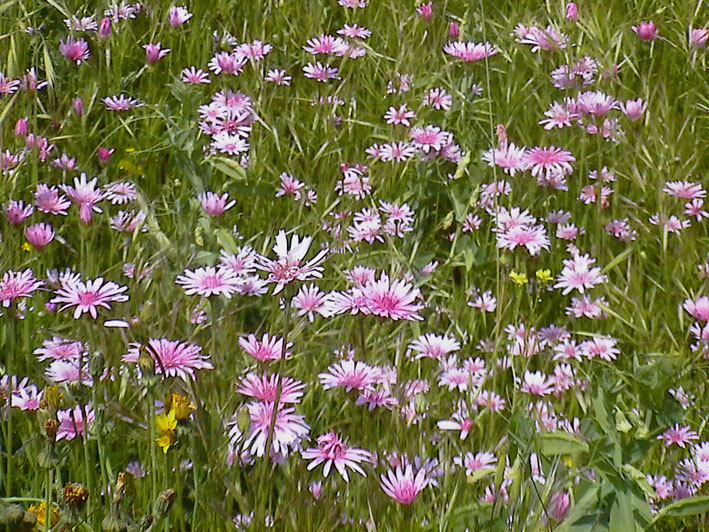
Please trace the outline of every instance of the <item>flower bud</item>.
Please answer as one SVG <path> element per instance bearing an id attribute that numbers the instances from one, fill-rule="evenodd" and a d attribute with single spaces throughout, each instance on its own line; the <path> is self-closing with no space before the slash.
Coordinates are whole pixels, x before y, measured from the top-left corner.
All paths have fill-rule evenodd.
<path id="1" fill-rule="evenodd" d="M 565 15 L 567 20 L 574 22 L 576 22 L 578 18 L 578 8 L 577 4 L 573 2 L 569 2 L 566 6 Z"/>
<path id="2" fill-rule="evenodd" d="M 84 109 L 83 102 L 81 98 L 80 97 L 76 97 L 72 99 L 72 104 L 75 114 L 80 117 L 83 115 Z"/>
<path id="3" fill-rule="evenodd" d="M 16 136 L 22 137 L 26 137 L 28 133 L 28 126 L 26 118 L 20 118 L 16 121 L 14 132 Z"/>
<path id="4" fill-rule="evenodd" d="M 165 517 L 171 508 L 175 500 L 176 496 L 175 490 L 171 489 L 167 489 L 160 493 L 155 503 L 154 515 L 156 519 L 160 520 Z"/>
<path id="5" fill-rule="evenodd" d="M 107 38 L 110 36 L 112 31 L 111 26 L 111 21 L 109 17 L 104 17 L 101 21 L 99 31 L 98 33 L 100 37 Z"/>

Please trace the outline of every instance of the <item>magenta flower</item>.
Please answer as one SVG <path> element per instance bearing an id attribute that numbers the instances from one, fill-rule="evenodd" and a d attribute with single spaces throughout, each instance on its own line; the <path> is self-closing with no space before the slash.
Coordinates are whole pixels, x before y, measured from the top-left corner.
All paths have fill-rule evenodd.
<path id="1" fill-rule="evenodd" d="M 647 103 L 640 98 L 634 100 L 627 100 L 624 105 L 621 102 L 620 107 L 622 111 L 630 121 L 635 121 L 641 118 L 643 113 L 647 107 Z"/>
<path id="2" fill-rule="evenodd" d="M 327 373 L 322 373 L 318 374 L 322 387 L 326 390 L 339 387 L 344 389 L 348 392 L 352 390 L 362 390 L 371 388 L 376 384 L 380 382 L 382 378 L 382 373 L 380 368 L 376 366 L 373 367 L 362 361 L 346 360 L 342 360 L 329 367 Z"/>
<path id="3" fill-rule="evenodd" d="M 382 273 L 379 279 L 369 283 L 363 287 L 362 291 L 369 313 L 385 318 L 396 320 L 420 321 L 424 318 L 417 313 L 425 306 L 416 302 L 421 296 L 419 289 L 402 280 L 397 279 L 390 281 L 388 274 Z"/>
<path id="4" fill-rule="evenodd" d="M 305 385 L 300 381 L 287 377 L 283 377 L 276 374 L 264 374 L 260 376 L 253 373 L 249 373 L 240 381 L 236 391 L 239 393 L 263 402 L 275 402 L 280 378 L 281 394 L 279 398 L 279 403 L 287 404 L 292 403 L 300 403 Z"/>
<path id="5" fill-rule="evenodd" d="M 104 163 L 109 161 L 109 160 L 111 156 L 115 151 L 115 149 L 103 147 L 98 147 L 97 152 L 99 160 Z"/>
<path id="6" fill-rule="evenodd" d="M 210 191 L 204 192 L 197 196 L 207 214 L 214 217 L 219 217 L 227 210 L 234 206 L 236 204 L 236 200 L 228 201 L 228 193 L 224 193 L 221 197 Z"/>
<path id="7" fill-rule="evenodd" d="M 644 41 L 652 41 L 656 39 L 658 31 L 656 26 L 654 22 L 650 21 L 643 21 L 637 26 L 632 26 L 632 30 Z"/>
<path id="8" fill-rule="evenodd" d="M 296 447 L 302 438 L 308 434 L 310 428 L 305 422 L 304 416 L 296 414 L 294 408 L 278 404 L 275 423 L 272 435 L 272 451 L 277 454 L 287 455 L 290 447 Z M 274 409 L 274 403 L 253 402 L 248 404 L 250 419 L 249 433 L 244 442 L 243 447 L 259 457 L 264 456 Z M 231 435 L 238 434 L 238 426 L 234 425 L 236 430 L 232 429 Z"/>
<path id="9" fill-rule="evenodd" d="M 127 290 L 127 286 L 120 286 L 113 282 L 104 282 L 104 278 L 100 277 L 86 282 L 72 278 L 66 278 L 62 283 L 61 287 L 56 291 L 56 296 L 49 302 L 56 304 L 64 303 L 60 311 L 74 306 L 74 318 L 78 319 L 84 313 L 90 314 L 93 319 L 97 318 L 98 306 L 111 310 L 110 303 L 128 301 L 129 296 L 123 293 Z"/>
<path id="10" fill-rule="evenodd" d="M 34 291 L 41 287 L 44 283 L 34 277 L 32 269 L 28 269 L 16 273 L 12 270 L 5 272 L 0 282 L 0 301 L 5 308 L 9 307 L 16 299 L 30 297 Z"/>
<path id="11" fill-rule="evenodd" d="M 303 285 L 292 301 L 292 305 L 296 309 L 299 316 L 307 315 L 309 322 L 313 322 L 316 313 L 326 317 L 329 314 L 327 310 L 327 294 L 323 292 L 314 284 Z"/>
<path id="12" fill-rule="evenodd" d="M 89 60 L 90 54 L 88 43 L 83 39 L 76 39 L 71 36 L 65 41 L 61 41 L 59 49 L 62 54 L 68 59 L 75 62 L 79 66 L 82 61 Z"/>
<path id="13" fill-rule="evenodd" d="M 524 156 L 523 163 L 526 169 L 530 169 L 533 177 L 543 176 L 548 179 L 556 177 L 562 177 L 570 174 L 574 171 L 570 163 L 576 160 L 570 152 L 553 146 L 549 147 L 537 147 L 529 149 Z"/>
<path id="14" fill-rule="evenodd" d="M 12 200 L 3 206 L 3 212 L 8 222 L 14 226 L 18 226 L 22 224 L 24 220 L 31 216 L 34 210 L 32 205 L 24 205 L 22 200 L 18 201 Z"/>
<path id="15" fill-rule="evenodd" d="M 690 299 L 685 299 L 683 306 L 686 311 L 696 319 L 705 322 L 709 321 L 709 299 L 707 296 L 703 296 L 694 301 Z"/>
<path id="16" fill-rule="evenodd" d="M 709 40 L 709 28 L 699 28 L 697 29 L 692 29 L 690 33 L 690 37 L 689 39 L 691 46 L 695 48 L 695 49 L 704 48 Z"/>
<path id="17" fill-rule="evenodd" d="M 431 0 L 426 4 L 421 4 L 416 8 L 416 12 L 425 20 L 430 20 L 433 16 L 433 5 L 432 7 L 433 2 Z"/>
<path id="18" fill-rule="evenodd" d="M 320 82 L 326 82 L 332 79 L 340 79 L 339 72 L 337 67 L 331 67 L 328 65 L 323 66 L 319 61 L 316 64 L 310 63 L 303 67 L 303 71 L 306 78 L 314 79 Z"/>
<path id="19" fill-rule="evenodd" d="M 74 439 L 78 435 L 85 436 L 85 430 L 91 426 L 95 419 L 94 410 L 89 406 L 85 406 L 86 414 L 86 421 L 84 417 L 83 409 L 78 405 L 71 409 L 57 411 L 57 418 L 59 422 L 59 426 L 57 432 L 56 439 L 59 440 L 63 439 L 70 440 Z"/>
<path id="20" fill-rule="evenodd" d="M 309 39 L 303 49 L 307 52 L 313 55 L 324 54 L 331 54 L 340 56 L 344 55 L 348 47 L 347 43 L 339 37 L 334 37 L 330 35 L 323 34 L 316 38 Z"/>
<path id="21" fill-rule="evenodd" d="M 657 437 L 657 439 L 664 440 L 666 447 L 675 444 L 684 449 L 688 442 L 699 439 L 699 435 L 688 426 L 682 427 L 676 424 Z"/>
<path id="22" fill-rule="evenodd" d="M 395 470 L 390 469 L 386 474 L 381 474 L 381 486 L 386 495 L 403 505 L 410 505 L 416 498 L 421 491 L 428 485 L 428 481 L 426 477 L 426 470 L 422 468 L 415 475 L 412 465 L 408 464 L 403 472 L 401 466 L 397 466 Z"/>
<path id="23" fill-rule="evenodd" d="M 98 35 L 103 38 L 107 38 L 110 37 L 112 30 L 112 26 L 111 19 L 105 16 L 101 21 L 100 26 L 98 31 Z"/>
<path id="24" fill-rule="evenodd" d="M 241 73 L 246 63 L 246 58 L 245 58 L 239 54 L 226 52 L 219 52 L 212 57 L 208 63 L 208 68 L 217 75 L 219 75 L 223 73 L 237 76 Z"/>
<path id="25" fill-rule="evenodd" d="M 565 15 L 566 19 L 575 22 L 578 20 L 578 12 L 579 12 L 577 4 L 573 2 L 569 2 L 566 6 L 565 11 Z"/>
<path id="26" fill-rule="evenodd" d="M 50 224 L 42 223 L 38 223 L 25 227 L 24 234 L 28 242 L 36 249 L 41 249 L 54 239 L 54 232 L 52 227 Z"/>
<path id="27" fill-rule="evenodd" d="M 11 94 L 17 91 L 17 90 L 20 85 L 20 80 L 14 80 L 5 76 L 3 72 L 0 72 L 0 100 L 3 95 Z"/>
<path id="28" fill-rule="evenodd" d="M 260 362 L 267 362 L 284 358 L 288 358 L 293 354 L 287 350 L 293 346 L 292 342 L 288 342 L 284 348 L 284 342 L 283 338 L 275 336 L 271 337 L 266 333 L 262 336 L 262 340 L 258 340 L 254 334 L 250 334 L 245 338 L 243 337 L 239 338 L 239 344 L 245 352 Z"/>
<path id="29" fill-rule="evenodd" d="M 496 55 L 499 51 L 491 44 L 487 42 L 483 43 L 463 42 L 456 41 L 447 43 L 444 47 L 444 52 L 454 57 L 461 59 L 466 62 L 473 62 Z"/>
<path id="30" fill-rule="evenodd" d="M 101 213 L 102 209 L 95 204 L 104 199 L 105 193 L 96 187 L 98 177 L 95 177 L 88 182 L 86 173 L 81 173 L 80 177 L 74 177 L 74 186 L 66 185 L 60 185 L 60 187 L 79 208 L 81 221 L 85 224 L 89 224 L 93 216 L 93 212 Z"/>
<path id="31" fill-rule="evenodd" d="M 105 97 L 101 101 L 103 102 L 107 109 L 117 112 L 125 112 L 144 105 L 140 100 L 127 97 L 123 94 L 116 96 Z"/>
<path id="32" fill-rule="evenodd" d="M 176 283 L 183 286 L 186 295 L 199 295 L 205 297 L 210 297 L 214 295 L 223 295 L 229 300 L 233 294 L 238 292 L 242 282 L 238 275 L 232 270 L 228 268 L 207 266 L 193 271 L 187 270 L 181 275 L 177 276 Z"/>
<path id="33" fill-rule="evenodd" d="M 273 260 L 258 254 L 256 265 L 258 269 L 268 272 L 268 282 L 277 284 L 272 294 L 277 294 L 289 283 L 295 280 L 303 281 L 314 278 L 321 278 L 324 268 L 320 265 L 325 259 L 329 250 L 321 249 L 311 261 L 303 262 L 305 256 L 308 252 L 312 242 L 312 237 L 306 236 L 301 240 L 297 234 L 293 234 L 289 248 L 286 234 L 284 230 L 280 230 L 276 237 L 276 242 L 273 249 L 278 258 Z"/>
<path id="34" fill-rule="evenodd" d="M 153 64 L 157 63 L 160 59 L 164 58 L 172 49 L 161 49 L 161 43 L 157 43 L 149 43 L 142 46 L 146 52 L 146 60 L 149 64 Z"/>
<path id="35" fill-rule="evenodd" d="M 201 346 L 189 343 L 169 340 L 165 338 L 159 339 L 150 339 L 148 343 L 149 351 L 154 358 L 155 364 L 155 373 L 170 377 L 178 377 L 186 381 L 190 378 L 194 381 L 195 375 L 195 370 L 210 370 L 215 367 L 208 361 L 208 356 L 201 353 Z M 139 349 L 134 347 L 123 358 L 123 362 L 138 362 Z"/>
<path id="36" fill-rule="evenodd" d="M 359 465 L 360 462 L 372 462 L 372 455 L 367 450 L 346 447 L 345 443 L 341 440 L 337 433 L 332 432 L 318 436 L 317 440 L 318 444 L 317 448 L 311 448 L 300 452 L 305 460 L 313 460 L 307 467 L 308 470 L 312 470 L 324 462 L 323 477 L 327 477 L 333 464 L 345 482 L 349 481 L 347 470 L 348 468 L 366 477 L 366 473 Z"/>

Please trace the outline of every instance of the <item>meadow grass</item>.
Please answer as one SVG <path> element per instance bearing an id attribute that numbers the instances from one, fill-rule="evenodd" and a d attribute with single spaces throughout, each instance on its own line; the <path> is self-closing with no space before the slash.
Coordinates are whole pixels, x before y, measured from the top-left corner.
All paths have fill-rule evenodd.
<path id="1" fill-rule="evenodd" d="M 232 530 L 556 530 L 560 531 L 703 530 L 707 525 L 709 465 L 707 362 L 709 355 L 709 253 L 703 183 L 708 164 L 707 6 L 701 1 L 579 2 L 577 16 L 567 2 L 412 1 L 354 0 L 192 2 L 182 11 L 162 0 L 142 4 L 8 0 L 0 3 L 0 303 L 1 391 L 0 523 L 6 530 L 205 531 Z M 202 69 L 210 83 L 186 83 L 183 68 Z M 158 43 L 169 53 L 152 59 L 144 46 Z"/>

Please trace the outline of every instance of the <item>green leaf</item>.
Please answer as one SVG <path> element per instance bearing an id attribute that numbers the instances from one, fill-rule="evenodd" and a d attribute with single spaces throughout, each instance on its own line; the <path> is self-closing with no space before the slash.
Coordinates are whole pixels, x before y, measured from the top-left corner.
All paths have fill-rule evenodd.
<path id="1" fill-rule="evenodd" d="M 484 467 L 474 471 L 470 474 L 467 475 L 467 482 L 470 484 L 474 484 L 480 480 L 496 472 L 496 468 L 490 467 Z"/>
<path id="2" fill-rule="evenodd" d="M 678 501 L 664 508 L 661 513 L 665 515 L 677 517 L 685 517 L 703 514 L 709 512 L 709 496 L 702 496 L 700 497 L 692 497 Z"/>
<path id="3" fill-rule="evenodd" d="M 633 532 L 636 530 L 630 498 L 626 492 L 618 492 L 616 499 L 612 506 L 610 514 L 609 532 Z"/>
<path id="4" fill-rule="evenodd" d="M 246 173 L 239 163 L 233 160 L 223 157 L 214 157 L 207 159 L 207 162 L 216 169 L 232 178 L 236 180 L 246 180 Z"/>
<path id="5" fill-rule="evenodd" d="M 460 179 L 463 175 L 467 167 L 470 163 L 471 159 L 470 151 L 467 151 L 463 157 L 459 161 L 455 172 L 453 178 L 455 180 Z"/>
<path id="6" fill-rule="evenodd" d="M 558 431 L 544 434 L 540 437 L 541 451 L 545 456 L 551 456 L 565 454 L 573 454 L 581 452 L 588 452 L 589 448 L 588 444 L 584 441 L 573 435 L 563 431 Z"/>

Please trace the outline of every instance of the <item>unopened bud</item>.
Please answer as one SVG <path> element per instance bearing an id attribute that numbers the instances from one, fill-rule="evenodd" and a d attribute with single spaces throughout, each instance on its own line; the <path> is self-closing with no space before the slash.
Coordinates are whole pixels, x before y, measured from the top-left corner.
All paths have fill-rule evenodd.
<path id="1" fill-rule="evenodd" d="M 171 489 L 167 489 L 160 493 L 155 503 L 154 515 L 156 519 L 160 520 L 167 515 L 173 504 L 176 498 L 176 494 L 175 490 Z"/>

